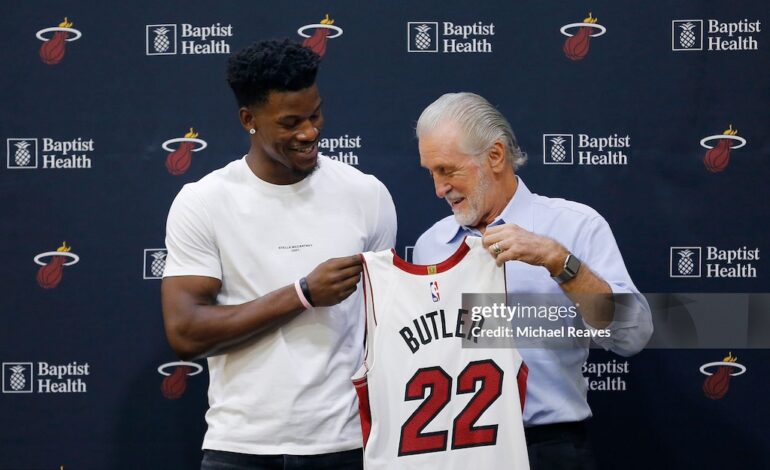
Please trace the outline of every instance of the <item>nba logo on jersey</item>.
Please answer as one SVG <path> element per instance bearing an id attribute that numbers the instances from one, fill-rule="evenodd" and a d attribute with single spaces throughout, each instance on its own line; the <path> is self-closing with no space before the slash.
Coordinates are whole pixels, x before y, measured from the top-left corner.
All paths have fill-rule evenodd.
<path id="1" fill-rule="evenodd" d="M 438 283 L 437 281 L 431 281 L 430 284 L 431 294 L 433 302 L 439 302 L 440 300 L 440 296 L 439 292 Z"/>

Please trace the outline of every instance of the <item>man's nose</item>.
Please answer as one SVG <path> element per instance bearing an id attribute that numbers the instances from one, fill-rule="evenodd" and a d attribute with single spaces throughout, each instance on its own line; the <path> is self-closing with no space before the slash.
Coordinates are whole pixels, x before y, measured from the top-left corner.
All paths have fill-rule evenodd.
<path id="1" fill-rule="evenodd" d="M 316 140 L 320 132 L 320 130 L 313 125 L 309 119 L 303 125 L 297 135 L 297 139 L 305 141 L 312 141 Z"/>
<path id="2" fill-rule="evenodd" d="M 443 199 L 449 191 L 451 191 L 452 187 L 445 178 L 438 176 L 434 174 L 434 184 L 435 188 L 436 196 Z"/>

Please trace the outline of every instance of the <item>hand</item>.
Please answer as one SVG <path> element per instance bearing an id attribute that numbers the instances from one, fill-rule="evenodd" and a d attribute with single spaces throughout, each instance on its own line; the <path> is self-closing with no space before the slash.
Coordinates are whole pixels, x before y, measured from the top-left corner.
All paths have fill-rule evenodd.
<path id="1" fill-rule="evenodd" d="M 562 271 L 564 262 L 569 252 L 560 244 L 553 239 L 532 233 L 514 224 L 504 224 L 487 228 L 482 239 L 483 245 L 496 260 L 498 267 L 507 261 L 517 260 L 532 265 L 546 267 L 552 276 L 556 276 Z M 495 248 L 500 249 L 499 253 L 495 253 Z"/>
<path id="2" fill-rule="evenodd" d="M 343 301 L 355 291 L 363 268 L 360 256 L 354 255 L 346 257 L 330 259 L 318 265 L 306 278 L 313 304 L 317 307 L 335 305 Z"/>

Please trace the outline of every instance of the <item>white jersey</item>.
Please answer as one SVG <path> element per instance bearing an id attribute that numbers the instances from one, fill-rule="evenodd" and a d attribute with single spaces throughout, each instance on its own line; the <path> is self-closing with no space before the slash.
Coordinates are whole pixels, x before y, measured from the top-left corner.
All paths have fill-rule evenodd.
<path id="1" fill-rule="evenodd" d="M 527 369 L 516 349 L 484 349 L 463 347 L 463 342 L 471 340 L 474 326 L 471 314 L 462 309 L 462 293 L 505 293 L 505 273 L 481 245 L 480 237 L 468 237 L 449 259 L 437 265 L 420 266 L 407 263 L 390 251 L 364 253 L 364 293 L 367 319 L 366 352 L 363 365 L 353 379 L 358 395 L 364 438 L 364 460 L 366 470 L 389 469 L 470 469 L 477 470 L 505 468 L 515 470 L 529 469 L 522 417 Z"/>

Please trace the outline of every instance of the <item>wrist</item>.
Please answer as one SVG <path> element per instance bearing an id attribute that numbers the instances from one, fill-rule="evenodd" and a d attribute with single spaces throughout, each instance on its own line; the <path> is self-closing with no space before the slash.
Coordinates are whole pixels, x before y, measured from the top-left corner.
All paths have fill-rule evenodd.
<path id="1" fill-rule="evenodd" d="M 313 308 L 314 306 L 306 278 L 303 277 L 294 282 L 294 287 L 296 292 L 299 299 L 303 306 L 307 309 Z"/>
<path id="2" fill-rule="evenodd" d="M 555 249 L 551 250 L 549 258 L 544 266 L 548 270 L 551 277 L 556 277 L 564 271 L 565 262 L 570 253 L 562 246 L 557 243 Z"/>

